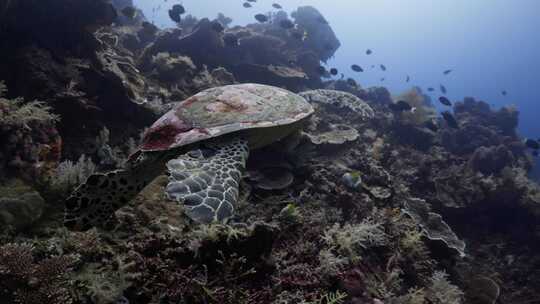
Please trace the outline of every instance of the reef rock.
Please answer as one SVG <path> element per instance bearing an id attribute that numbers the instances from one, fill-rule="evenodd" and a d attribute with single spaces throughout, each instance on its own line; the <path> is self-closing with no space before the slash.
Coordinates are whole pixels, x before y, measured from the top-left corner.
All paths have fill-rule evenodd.
<path id="1" fill-rule="evenodd" d="M 492 174 L 496 174 L 500 173 L 502 169 L 508 166 L 512 166 L 515 161 L 514 157 L 512 153 L 505 145 L 500 145 L 495 147 L 485 147 L 483 146 L 476 149 L 470 159 L 469 164 L 472 169 L 487 175 Z"/>
<path id="2" fill-rule="evenodd" d="M 311 6 L 303 6 L 294 11 L 291 15 L 300 28 L 305 30 L 307 34 L 304 42 L 308 47 L 316 52 L 321 60 L 325 61 L 332 57 L 341 44 L 340 43 L 332 29 L 322 14 L 315 8 Z"/>
<path id="3" fill-rule="evenodd" d="M 11 227 L 18 230 L 30 227 L 33 224 L 41 217 L 45 208 L 45 202 L 38 192 L 20 180 L 10 180 L 5 184 L 0 186 L 0 228 L 5 229 Z"/>

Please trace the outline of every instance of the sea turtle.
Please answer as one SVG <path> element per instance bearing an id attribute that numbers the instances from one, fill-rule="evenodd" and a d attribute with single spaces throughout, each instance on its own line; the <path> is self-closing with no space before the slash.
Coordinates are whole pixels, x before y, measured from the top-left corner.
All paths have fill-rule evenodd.
<path id="1" fill-rule="evenodd" d="M 73 230 L 86 230 L 94 226 L 102 226 L 113 217 L 114 212 L 133 198 L 150 182 L 167 168 L 169 175 L 169 182 L 165 190 L 168 197 L 185 205 L 187 216 L 199 222 L 224 221 L 232 216 L 238 196 L 240 179 L 250 150 L 262 147 L 282 139 L 300 128 L 301 124 L 314 112 L 313 107 L 302 97 L 286 90 L 271 86 L 256 84 L 238 84 L 207 89 L 181 102 L 155 122 L 146 132 L 139 150 L 130 156 L 124 169 L 91 175 L 86 182 L 78 187 L 66 201 L 64 225 Z"/>

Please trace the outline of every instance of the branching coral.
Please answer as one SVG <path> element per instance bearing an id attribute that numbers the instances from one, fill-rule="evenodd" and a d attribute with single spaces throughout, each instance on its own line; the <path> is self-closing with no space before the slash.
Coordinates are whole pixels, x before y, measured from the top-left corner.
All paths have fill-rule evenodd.
<path id="1" fill-rule="evenodd" d="M 462 303 L 463 297 L 463 292 L 456 286 L 451 283 L 448 278 L 448 274 L 443 271 L 435 271 L 431 279 L 431 284 L 427 292 L 429 298 L 439 304 L 458 304 Z"/>
<path id="2" fill-rule="evenodd" d="M 59 256 L 53 257 L 36 262 L 33 255 L 33 249 L 30 245 L 22 244 L 6 244 L 0 248 L 0 298 L 5 299 L 11 299 L 11 301 L 18 303 L 38 304 L 43 303 L 71 303 L 72 301 L 70 294 L 67 288 L 66 272 L 74 262 L 73 256 Z"/>
<path id="3" fill-rule="evenodd" d="M 7 91 L 6 85 L 0 81 L 0 127 L 4 128 L 23 127 L 28 129 L 31 128 L 31 123 L 57 123 L 61 118 L 57 115 L 52 113 L 52 108 L 42 101 L 34 101 L 26 103 L 22 98 L 10 99 L 2 98 Z"/>
<path id="4" fill-rule="evenodd" d="M 373 246 L 383 245 L 387 243 L 388 237 L 383 230 L 382 225 L 373 221 L 371 218 L 366 218 L 361 223 L 353 225 L 349 224 L 346 224 L 342 226 L 336 223 L 324 233 L 323 239 L 330 248 L 335 249 L 340 254 L 349 258 L 354 261 L 360 258 L 359 251 Z"/>
<path id="5" fill-rule="evenodd" d="M 73 187 L 85 181 L 87 177 L 91 175 L 95 171 L 96 167 L 90 158 L 86 158 L 86 155 L 81 155 L 77 162 L 72 162 L 71 160 L 67 160 L 59 164 L 52 178 L 52 184 L 57 190 L 67 192 Z"/>
<path id="6" fill-rule="evenodd" d="M 55 127 L 55 123 L 59 121 L 59 116 L 52 113 L 52 108 L 45 103 L 40 101 L 25 102 L 22 98 L 8 99 L 3 96 L 7 90 L 5 84 L 0 81 L 0 142 L 2 142 L 0 149 L 0 173 L 6 167 L 10 167 L 34 178 L 37 173 L 44 173 L 56 165 L 59 160 L 61 152 L 61 140 Z"/>

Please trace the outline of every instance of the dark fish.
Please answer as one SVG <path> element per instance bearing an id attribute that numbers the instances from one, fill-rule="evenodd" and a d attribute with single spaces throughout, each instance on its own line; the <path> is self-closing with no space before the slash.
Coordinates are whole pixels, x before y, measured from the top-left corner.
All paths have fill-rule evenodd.
<path id="1" fill-rule="evenodd" d="M 285 19 L 281 20 L 279 24 L 282 28 L 286 29 L 290 29 L 295 27 L 294 23 L 290 20 L 288 19 Z"/>
<path id="2" fill-rule="evenodd" d="M 243 7 L 246 8 L 251 8 L 252 6 L 250 3 L 246 2 L 244 4 L 243 2 Z"/>
<path id="3" fill-rule="evenodd" d="M 380 67 L 382 71 L 386 71 L 386 69 L 385 65 L 381 64 L 380 63 Z"/>
<path id="4" fill-rule="evenodd" d="M 340 80 L 344 79 L 345 75 L 342 73 L 340 73 Z"/>
<path id="5" fill-rule="evenodd" d="M 458 123 L 454 117 L 450 112 L 446 111 L 445 111 L 441 113 L 441 114 L 443 118 L 446 122 L 449 127 L 456 129 L 460 128 L 459 127 Z"/>
<path id="6" fill-rule="evenodd" d="M 409 82 L 410 81 L 410 77 L 408 74 L 406 77 L 406 82 Z"/>
<path id="7" fill-rule="evenodd" d="M 360 65 L 355 64 L 351 65 L 351 69 L 355 72 L 361 72 L 365 71 L 359 66 Z"/>
<path id="8" fill-rule="evenodd" d="M 538 157 L 539 155 L 539 151 L 538 150 L 534 150 L 532 153 L 532 154 L 534 157 Z"/>
<path id="9" fill-rule="evenodd" d="M 181 20 L 181 15 L 185 13 L 185 10 L 183 6 L 179 4 L 176 4 L 172 6 L 172 8 L 168 11 L 169 15 L 169 16 L 174 22 L 179 23 Z"/>
<path id="10" fill-rule="evenodd" d="M 507 94 L 507 91 L 505 90 L 504 90 L 500 93 L 504 96 L 508 95 Z"/>
<path id="11" fill-rule="evenodd" d="M 428 86 L 427 91 L 432 92 L 434 91 L 434 88 L 430 87 L 429 88 Z"/>
<path id="12" fill-rule="evenodd" d="M 453 71 L 450 69 L 446 70 L 442 73 L 445 75 L 447 75 Z"/>
<path id="13" fill-rule="evenodd" d="M 282 6 L 281 5 L 277 3 L 273 3 L 272 6 L 273 8 L 278 9 L 282 9 Z"/>
<path id="14" fill-rule="evenodd" d="M 367 56 L 368 55 L 372 54 L 372 50 L 371 49 L 367 49 L 366 52 Z"/>
<path id="15" fill-rule="evenodd" d="M 375 69 L 375 65 L 371 65 L 372 70 L 374 67 Z"/>
<path id="16" fill-rule="evenodd" d="M 400 100 L 395 103 L 391 103 L 389 106 L 389 107 L 392 111 L 399 112 L 410 111 L 412 108 L 406 101 Z"/>
<path id="17" fill-rule="evenodd" d="M 268 21 L 268 17 L 266 15 L 262 14 L 256 14 L 254 17 L 258 22 L 263 23 Z"/>
<path id="18" fill-rule="evenodd" d="M 213 30 L 219 33 L 223 32 L 224 31 L 224 27 L 223 26 L 220 22 L 216 21 L 213 21 L 211 26 Z"/>
<path id="19" fill-rule="evenodd" d="M 347 82 L 350 86 L 357 87 L 357 83 L 354 79 L 350 78 L 349 79 L 348 77 Z"/>
<path id="20" fill-rule="evenodd" d="M 255 0 L 246 0 L 249 2 L 258 2 Z"/>
<path id="21" fill-rule="evenodd" d="M 540 148 L 540 143 L 537 141 L 533 139 L 526 139 L 525 141 L 525 145 L 529 148 L 535 150 L 539 150 Z"/>
<path id="22" fill-rule="evenodd" d="M 386 80 L 385 79 L 383 76 L 380 80 L 381 82 Z"/>
<path id="23" fill-rule="evenodd" d="M 223 36 L 223 39 L 226 46 L 231 47 L 235 47 L 239 45 L 239 42 L 237 36 L 233 34 L 229 33 L 228 33 Z"/>
<path id="24" fill-rule="evenodd" d="M 338 74 L 338 70 L 335 68 L 331 68 L 330 70 L 330 74 L 335 76 L 336 75 Z"/>
<path id="25" fill-rule="evenodd" d="M 440 87 L 441 92 L 444 94 L 448 93 L 447 92 L 446 87 L 445 86 L 441 84 Z"/>
<path id="26" fill-rule="evenodd" d="M 424 126 L 430 130 L 434 132 L 437 132 L 439 128 L 437 124 L 432 120 L 427 120 L 429 121 L 424 122 Z"/>
<path id="27" fill-rule="evenodd" d="M 317 69 L 317 71 L 320 75 L 324 75 L 326 74 L 326 70 L 325 67 L 321 66 L 320 65 Z"/>
<path id="28" fill-rule="evenodd" d="M 447 98 L 443 96 L 439 97 L 439 102 L 444 105 L 447 106 L 452 106 L 452 105 L 451 101 Z"/>
<path id="29" fill-rule="evenodd" d="M 135 17 L 137 13 L 136 9 L 131 6 L 126 6 L 121 10 L 122 14 L 131 19 L 133 19 Z"/>

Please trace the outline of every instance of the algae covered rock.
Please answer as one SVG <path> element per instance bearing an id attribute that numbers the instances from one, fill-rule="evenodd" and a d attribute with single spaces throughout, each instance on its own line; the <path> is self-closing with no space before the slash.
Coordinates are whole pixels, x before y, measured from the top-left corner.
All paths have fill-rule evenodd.
<path id="1" fill-rule="evenodd" d="M 43 213 L 45 206 L 45 201 L 37 191 L 20 180 L 12 180 L 0 187 L 0 227 L 5 228 L 11 227 L 15 229 L 23 229 L 28 227 L 37 221 Z"/>
<path id="2" fill-rule="evenodd" d="M 291 15 L 299 26 L 305 30 L 307 34 L 304 42 L 317 52 L 322 61 L 326 61 L 333 56 L 335 52 L 341 45 L 332 29 L 322 14 L 315 8 L 311 6 L 303 6 L 294 11 Z"/>

